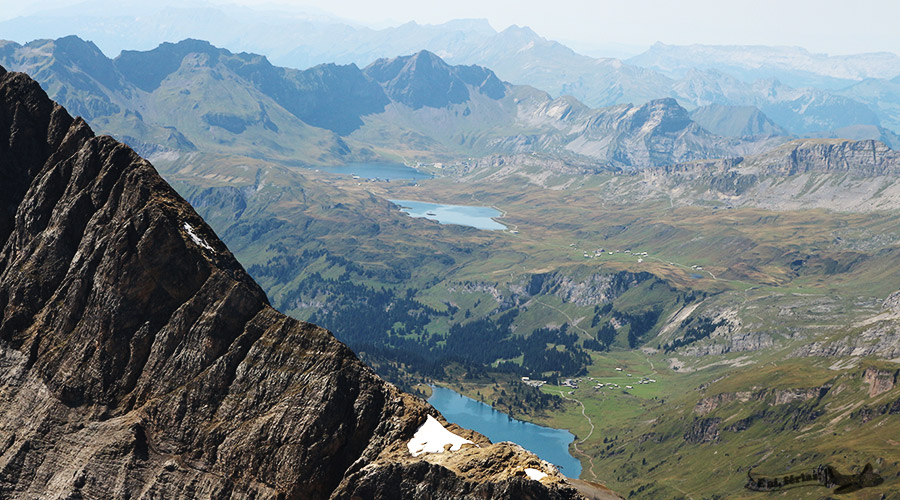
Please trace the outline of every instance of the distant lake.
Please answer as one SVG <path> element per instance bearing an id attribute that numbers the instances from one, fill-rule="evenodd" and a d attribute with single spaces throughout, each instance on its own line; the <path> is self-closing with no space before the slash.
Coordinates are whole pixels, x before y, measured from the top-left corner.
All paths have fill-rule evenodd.
<path id="1" fill-rule="evenodd" d="M 401 164 L 377 163 L 352 163 L 342 166 L 324 167 L 318 169 L 326 172 L 344 175 L 356 175 L 362 178 L 388 180 L 415 180 L 433 178 L 432 174 L 426 173 Z"/>
<path id="2" fill-rule="evenodd" d="M 487 230 L 503 230 L 507 227 L 493 220 L 492 217 L 500 217 L 503 213 L 490 207 L 440 204 L 408 200 L 388 200 L 400 206 L 402 211 L 413 217 L 426 218 L 444 224 L 451 224 L 462 225 Z"/>
<path id="3" fill-rule="evenodd" d="M 492 442 L 511 441 L 523 447 L 560 468 L 560 472 L 569 477 L 579 478 L 582 468 L 580 462 L 569 454 L 569 445 L 576 437 L 569 431 L 540 426 L 511 418 L 506 414 L 495 410 L 487 405 L 442 387 L 433 387 L 433 394 L 427 401 L 441 412 L 449 422 L 474 430 L 488 437 Z"/>

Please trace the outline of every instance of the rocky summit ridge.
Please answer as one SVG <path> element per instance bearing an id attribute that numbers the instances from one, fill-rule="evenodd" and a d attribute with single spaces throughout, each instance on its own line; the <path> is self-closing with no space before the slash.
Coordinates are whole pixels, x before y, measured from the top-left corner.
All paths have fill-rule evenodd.
<path id="1" fill-rule="evenodd" d="M 326 330 L 287 317 L 270 307 L 264 293 L 195 211 L 136 152 L 106 136 L 96 136 L 81 118 L 73 118 L 26 75 L 0 71 L 0 301 L 0 498 L 175 498 L 258 499 L 473 498 L 564 499 L 588 497 L 615 498 L 608 490 L 565 479 L 550 465 L 512 443 L 493 444 L 476 433 L 450 425 L 426 403 L 381 380 Z M 472 444 L 453 451 L 412 456 L 407 445 L 430 416 Z M 534 468 L 547 476 L 534 481 L 525 470 Z"/>

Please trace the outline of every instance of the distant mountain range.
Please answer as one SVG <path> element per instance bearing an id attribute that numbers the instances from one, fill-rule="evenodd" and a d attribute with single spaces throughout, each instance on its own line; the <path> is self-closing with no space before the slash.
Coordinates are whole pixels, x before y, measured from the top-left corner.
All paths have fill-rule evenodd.
<path id="1" fill-rule="evenodd" d="M 835 89 L 846 87 L 851 82 L 874 78 L 889 79 L 900 75 L 900 55 L 886 52 L 836 56 L 812 53 L 800 47 L 687 45 L 681 46 L 656 43 L 648 51 L 628 59 L 628 63 L 658 71 L 672 78 L 683 78 L 693 69 L 713 69 L 731 74 L 745 81 L 761 79 L 776 78 L 791 86 L 811 86 Z"/>
<path id="2" fill-rule="evenodd" d="M 115 135 L 149 156 L 178 155 L 195 151 L 225 155 L 238 155 L 291 164 L 320 165 L 391 157 L 417 161 L 477 155 L 543 152 L 588 157 L 605 167 L 630 169 L 708 158 L 729 157 L 762 152 L 786 140 L 761 131 L 756 137 L 742 138 L 718 136 L 699 126 L 673 98 L 654 100 L 639 106 L 625 104 L 595 110 L 570 97 L 556 98 L 536 89 L 502 82 L 491 70 L 478 66 L 451 66 L 433 53 L 422 51 L 410 56 L 378 60 L 363 69 L 327 63 L 304 71 L 273 66 L 264 56 L 232 52 L 195 39 L 163 44 L 151 51 L 124 51 L 115 59 L 109 59 L 93 44 L 72 36 L 54 40 L 41 40 L 22 45 L 11 42 L 0 43 L 0 64 L 33 75 L 52 96 L 105 132 Z"/>
<path id="3" fill-rule="evenodd" d="M 879 135 L 879 126 L 900 133 L 900 98 L 896 78 L 900 77 L 900 56 L 888 53 L 829 56 L 794 47 L 720 46 L 675 46 L 656 44 L 644 53 L 626 60 L 586 57 L 557 42 L 545 39 L 528 28 L 513 26 L 499 32 L 483 20 L 458 20 L 435 26 L 412 23 L 378 30 L 352 25 L 339 19 L 188 2 L 106 4 L 103 0 L 92 0 L 76 7 L 41 13 L 0 23 L 0 37 L 23 42 L 41 37 L 56 38 L 74 33 L 95 43 L 109 55 L 125 49 L 149 49 L 163 42 L 194 38 L 209 40 L 214 45 L 265 54 L 277 65 L 302 69 L 324 63 L 367 65 L 378 59 L 429 50 L 451 64 L 479 65 L 491 68 L 501 80 L 534 86 L 557 96 L 572 95 L 593 108 L 629 103 L 639 105 L 662 97 L 673 97 L 688 109 L 713 104 L 757 107 L 780 127 L 795 135 L 835 135 L 830 132 L 864 124 L 868 138 L 891 141 L 891 137 Z"/>
<path id="4" fill-rule="evenodd" d="M 178 45 L 163 45 L 157 50 L 139 54 L 126 52 L 115 60 L 108 59 L 92 44 L 72 36 L 53 41 L 41 41 L 23 46 L 7 43 L 0 44 L 1 64 L 12 70 L 25 72 L 37 79 L 48 93 L 100 131 L 116 136 L 147 155 L 215 151 L 219 154 L 248 156 L 286 162 L 322 163 L 349 154 L 350 148 L 336 133 L 305 123 L 247 80 L 255 78 L 266 81 L 265 70 L 277 71 L 260 57 L 230 54 L 202 42 L 189 41 Z"/>

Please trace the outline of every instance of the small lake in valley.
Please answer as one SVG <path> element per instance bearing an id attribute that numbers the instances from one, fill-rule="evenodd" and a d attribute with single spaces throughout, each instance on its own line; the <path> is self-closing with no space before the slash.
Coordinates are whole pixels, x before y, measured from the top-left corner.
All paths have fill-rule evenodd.
<path id="1" fill-rule="evenodd" d="M 504 215 L 499 211 L 490 207 L 478 206 L 456 205 L 439 204 L 419 201 L 405 200 L 388 200 L 400 206 L 402 211 L 413 217 L 425 218 L 436 221 L 442 224 L 457 224 L 487 230 L 505 230 L 506 226 L 492 219 L 498 217 Z"/>
<path id="2" fill-rule="evenodd" d="M 560 468 L 560 472 L 569 477 L 578 478 L 582 470 L 580 462 L 569 453 L 569 445 L 576 437 L 567 430 L 555 429 L 517 420 L 482 403 L 442 387 L 432 387 L 433 393 L 428 402 L 441 412 L 448 421 L 466 428 L 472 429 L 486 436 L 494 442 L 511 441 L 525 448 Z"/>
<path id="3" fill-rule="evenodd" d="M 393 180 L 409 180 L 428 179 L 433 178 L 432 174 L 423 172 L 401 164 L 379 163 L 349 163 L 351 164 L 329 167 L 320 167 L 319 170 L 326 172 L 344 175 L 353 175 L 368 179 Z"/>

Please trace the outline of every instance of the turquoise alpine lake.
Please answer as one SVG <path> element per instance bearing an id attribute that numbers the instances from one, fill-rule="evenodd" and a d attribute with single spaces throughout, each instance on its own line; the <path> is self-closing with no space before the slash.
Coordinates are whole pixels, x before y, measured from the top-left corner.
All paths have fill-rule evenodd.
<path id="1" fill-rule="evenodd" d="M 331 173 L 346 175 L 353 175 L 368 179 L 391 180 L 409 180 L 428 179 L 433 178 L 432 174 L 426 173 L 401 164 L 379 163 L 349 163 L 351 164 L 331 167 L 321 167 L 320 170 Z"/>
<path id="2" fill-rule="evenodd" d="M 488 437 L 492 442 L 511 441 L 534 453 L 540 458 L 557 466 L 564 475 L 574 478 L 580 477 L 582 468 L 580 462 L 569 453 L 569 445 L 576 437 L 567 430 L 555 429 L 517 420 L 504 413 L 497 411 L 485 404 L 464 396 L 452 390 L 440 387 L 432 387 L 433 393 L 428 402 L 441 412 L 449 422 L 474 430 Z"/>
<path id="3" fill-rule="evenodd" d="M 441 204 L 409 200 L 388 200 L 400 206 L 402 211 L 413 217 L 424 218 L 437 221 L 442 224 L 451 224 L 462 225 L 487 230 L 503 230 L 507 227 L 492 218 L 503 216 L 501 212 L 491 207 Z"/>

